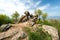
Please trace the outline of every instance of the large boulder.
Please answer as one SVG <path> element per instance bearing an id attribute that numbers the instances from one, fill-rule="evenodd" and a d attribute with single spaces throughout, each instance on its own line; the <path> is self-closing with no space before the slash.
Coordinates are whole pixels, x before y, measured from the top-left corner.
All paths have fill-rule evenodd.
<path id="1" fill-rule="evenodd" d="M 8 30 L 11 26 L 10 24 L 3 24 L 2 26 L 1 24 L 0 31 L 2 31 L 3 32 Z"/>
<path id="2" fill-rule="evenodd" d="M 58 30 L 55 28 L 51 26 L 45 25 L 43 25 L 42 28 L 43 28 L 45 32 L 47 32 L 51 35 L 52 39 L 53 40 L 59 40 Z"/>
<path id="3" fill-rule="evenodd" d="M 28 40 L 28 36 L 26 32 L 25 32 L 23 28 L 26 27 L 31 28 L 32 31 L 36 30 L 41 27 L 42 29 L 43 27 L 43 32 L 47 32 L 51 35 L 52 39 L 53 40 L 59 40 L 58 32 L 57 29 L 51 26 L 45 25 L 35 24 L 34 26 L 30 26 L 33 25 L 31 23 L 33 22 L 28 23 L 30 22 L 25 22 L 23 23 L 16 24 L 12 24 L 11 23 L 12 27 L 8 29 L 10 30 L 5 31 L 0 33 L 0 40 L 19 40 L 17 39 L 22 40 Z"/>
<path id="4" fill-rule="evenodd" d="M 39 29 L 37 28 L 42 28 L 43 33 L 44 32 L 48 32 L 49 36 L 50 34 L 52 38 L 52 40 L 59 40 L 58 30 L 54 27 L 53 26 L 43 25 L 39 24 L 36 24 L 33 26 L 33 30 L 36 31 Z"/>
<path id="5" fill-rule="evenodd" d="M 12 26 L 13 27 L 9 28 L 10 29 L 3 32 L 0 32 L 0 40 L 18 40 L 20 37 L 20 39 L 24 39 L 25 40 L 27 36 L 27 34 L 23 31 L 23 27 L 28 27 L 28 25 L 29 27 L 28 22 L 24 22 L 24 23 L 15 24 L 11 24 Z M 4 26 L 3 28 L 5 29 Z"/>
<path id="6" fill-rule="evenodd" d="M 19 38 L 23 39 L 28 35 L 23 31 L 21 31 L 23 30 L 16 25 L 18 27 L 12 27 L 8 30 L 4 32 L 1 32 L 0 35 L 0 40 L 18 40 Z"/>

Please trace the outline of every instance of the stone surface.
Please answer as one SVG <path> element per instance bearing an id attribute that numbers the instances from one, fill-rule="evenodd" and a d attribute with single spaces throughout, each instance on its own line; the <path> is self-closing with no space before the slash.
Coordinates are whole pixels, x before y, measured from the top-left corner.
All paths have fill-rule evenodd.
<path id="1" fill-rule="evenodd" d="M 12 26 L 10 29 L 4 32 L 1 32 L 0 35 L 0 40 L 10 40 L 8 39 L 13 40 L 18 40 L 19 38 L 24 39 L 24 38 L 27 39 L 24 37 L 27 37 L 27 34 L 23 31 L 23 27 L 28 27 L 28 25 L 29 27 L 28 22 L 24 22 L 24 23 L 15 24 L 11 24 Z M 11 37 L 13 38 L 10 38 Z"/>
<path id="2" fill-rule="evenodd" d="M 4 32 L 1 32 L 0 35 L 0 40 L 28 40 L 28 37 L 26 36 L 28 36 L 23 29 L 24 27 L 28 27 L 31 28 L 32 32 L 34 30 L 38 30 L 36 29 L 40 28 L 40 25 L 44 30 L 45 33 L 46 31 L 52 36 L 52 40 L 59 40 L 58 32 L 57 29 L 51 26 L 45 25 L 41 26 L 40 24 L 35 24 L 35 25 L 31 27 L 32 24 L 30 24 L 31 22 L 29 21 L 26 22 L 17 24 L 11 24 L 12 26 L 10 29 Z M 29 23 L 29 22 L 30 22 L 30 23 Z"/>
<path id="3" fill-rule="evenodd" d="M 3 32 L 9 29 L 11 26 L 10 24 L 3 24 L 5 25 L 1 25 L 0 30 L 1 31 Z"/>
<path id="4" fill-rule="evenodd" d="M 57 29 L 51 26 L 45 25 L 42 26 L 45 31 L 46 31 L 51 35 L 52 39 L 53 40 L 59 40 L 59 37 Z"/>

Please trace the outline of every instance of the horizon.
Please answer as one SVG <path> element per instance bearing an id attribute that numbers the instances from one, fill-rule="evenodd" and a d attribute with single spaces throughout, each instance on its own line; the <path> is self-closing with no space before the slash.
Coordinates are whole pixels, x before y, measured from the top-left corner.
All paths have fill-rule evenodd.
<path id="1" fill-rule="evenodd" d="M 59 12 L 60 8 L 60 0 L 6 0 L 8 1 L 4 0 L 0 0 L 0 14 L 5 14 L 9 16 L 11 16 L 16 10 L 21 16 L 24 12 L 24 11 L 28 10 L 31 14 L 33 14 L 35 9 L 39 9 L 43 11 L 43 12 L 47 12 L 48 14 L 48 16 L 60 16 L 60 10 Z"/>

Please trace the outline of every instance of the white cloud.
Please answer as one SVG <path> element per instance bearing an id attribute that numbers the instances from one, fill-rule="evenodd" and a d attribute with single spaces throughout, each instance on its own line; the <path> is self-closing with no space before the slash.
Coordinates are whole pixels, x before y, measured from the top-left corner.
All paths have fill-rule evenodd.
<path id="1" fill-rule="evenodd" d="M 32 14 L 34 10 L 33 8 L 38 8 L 42 10 L 46 9 L 49 5 L 45 5 L 41 7 L 36 7 L 42 2 L 40 1 L 39 1 L 35 3 L 31 0 L 0 0 L 0 13 L 4 13 L 5 15 L 5 13 L 10 16 L 10 15 L 16 11 L 17 11 L 21 14 L 23 14 L 24 11 L 29 9 L 29 10 Z M 26 5 L 27 2 L 29 5 Z M 23 2 L 22 3 L 22 1 L 23 1 Z M 32 8 L 32 9 L 31 10 L 31 8 Z"/>
<path id="2" fill-rule="evenodd" d="M 21 13 L 26 9 L 25 5 L 22 2 L 19 2 L 19 0 L 7 0 L 7 1 L 2 0 L 2 1 L 0 0 L 0 9 L 5 10 L 5 11 L 2 11 L 8 15 L 11 15 L 14 11 L 17 11 Z M 15 4 L 15 3 L 17 3 Z M 16 4 L 18 4 L 16 5 Z M 6 2 L 6 3 L 5 2 Z"/>
<path id="3" fill-rule="evenodd" d="M 36 7 L 43 1 L 39 1 L 33 6 Z"/>
<path id="4" fill-rule="evenodd" d="M 47 4 L 41 7 L 36 8 L 38 9 L 44 10 L 50 7 L 50 4 Z"/>

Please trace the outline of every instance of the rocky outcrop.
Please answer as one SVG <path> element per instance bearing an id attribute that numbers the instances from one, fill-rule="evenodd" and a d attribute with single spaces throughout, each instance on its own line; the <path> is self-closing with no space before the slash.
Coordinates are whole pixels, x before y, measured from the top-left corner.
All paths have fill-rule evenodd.
<path id="1" fill-rule="evenodd" d="M 1 31 L 3 32 L 9 29 L 11 26 L 10 24 L 3 24 L 5 25 L 1 25 L 0 30 Z"/>
<path id="2" fill-rule="evenodd" d="M 6 38 L 13 37 L 11 38 L 9 39 L 11 40 L 18 40 L 20 38 L 25 38 L 26 37 L 26 33 L 21 30 L 21 29 L 17 27 L 18 28 L 13 27 L 11 28 L 7 31 L 0 33 L 0 40 L 5 40 Z M 8 38 L 7 40 L 9 40 Z"/>
<path id="3" fill-rule="evenodd" d="M 22 40 L 28 40 L 28 37 L 26 36 L 28 36 L 26 32 L 24 31 L 23 30 L 24 26 L 25 27 L 34 28 L 31 30 L 36 30 L 41 27 L 45 30 L 43 31 L 46 32 L 46 31 L 51 35 L 52 39 L 53 40 L 59 40 L 58 32 L 57 29 L 51 26 L 45 25 L 41 26 L 40 24 L 35 24 L 34 26 L 30 27 L 29 26 L 31 25 L 27 22 L 23 22 L 25 23 L 13 24 L 11 24 L 12 26 L 10 29 L 4 32 L 1 32 L 0 35 L 0 40 L 19 40 L 17 39 Z"/>
<path id="4" fill-rule="evenodd" d="M 51 26 L 45 25 L 43 25 L 42 28 L 50 34 L 52 38 L 52 40 L 59 40 L 59 37 L 57 29 Z"/>
<path id="5" fill-rule="evenodd" d="M 28 22 L 24 22 L 24 23 L 15 24 L 11 24 L 12 26 L 13 27 L 9 28 L 9 30 L 2 32 L 0 32 L 0 40 L 18 40 L 19 38 L 23 40 L 26 40 L 27 36 L 27 35 L 23 30 L 24 27 L 26 27 L 30 26 Z"/>
<path id="6" fill-rule="evenodd" d="M 38 28 L 42 28 L 43 30 L 41 31 L 46 32 L 47 32 L 51 35 L 52 39 L 53 40 L 59 40 L 58 32 L 57 29 L 51 26 L 45 25 L 41 25 L 36 23 L 37 20 L 39 20 L 38 17 L 38 15 L 34 15 L 36 16 L 30 14 L 28 11 L 24 13 L 26 14 L 22 17 L 20 19 L 16 24 L 6 24 L 1 26 L 0 29 L 2 32 L 0 32 L 0 40 L 28 40 L 28 36 L 26 32 L 24 30 L 25 27 L 31 28 L 29 29 L 34 32 L 37 31 Z"/>
<path id="7" fill-rule="evenodd" d="M 59 40 L 58 30 L 55 28 L 51 26 L 45 25 L 44 25 L 37 24 L 33 26 L 33 30 L 35 31 L 39 28 L 40 28 L 44 29 L 41 31 L 46 32 L 48 32 L 49 36 L 50 34 L 52 38 L 52 40 Z"/>

